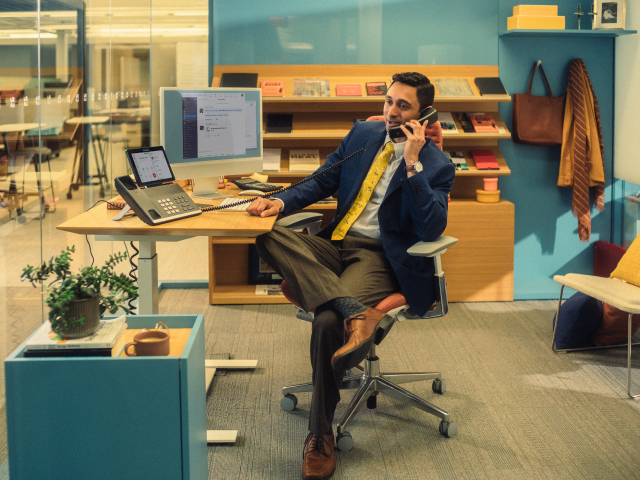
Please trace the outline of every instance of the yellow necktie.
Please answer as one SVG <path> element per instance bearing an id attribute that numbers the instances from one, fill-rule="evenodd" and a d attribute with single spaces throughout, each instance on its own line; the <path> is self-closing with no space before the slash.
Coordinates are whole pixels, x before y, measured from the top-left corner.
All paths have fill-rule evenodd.
<path id="1" fill-rule="evenodd" d="M 392 142 L 388 142 L 381 153 L 372 164 L 370 169 L 362 184 L 359 192 L 355 200 L 346 214 L 336 227 L 332 234 L 331 240 L 339 240 L 344 239 L 349 229 L 357 219 L 363 211 L 369 200 L 373 191 L 380 179 L 388 164 L 394 149 Z"/>

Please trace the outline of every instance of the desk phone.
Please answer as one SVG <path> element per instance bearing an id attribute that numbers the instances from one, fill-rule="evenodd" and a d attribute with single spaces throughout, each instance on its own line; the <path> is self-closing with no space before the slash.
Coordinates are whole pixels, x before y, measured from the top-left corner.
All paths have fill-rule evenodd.
<path id="1" fill-rule="evenodd" d="M 136 180 L 135 182 L 128 176 L 117 177 L 114 182 L 116 189 L 130 207 L 144 223 L 152 226 L 202 214 L 201 209 L 178 184 L 165 182 L 175 181 L 175 177 L 172 171 L 163 147 L 159 146 L 126 150 L 126 154 Z"/>

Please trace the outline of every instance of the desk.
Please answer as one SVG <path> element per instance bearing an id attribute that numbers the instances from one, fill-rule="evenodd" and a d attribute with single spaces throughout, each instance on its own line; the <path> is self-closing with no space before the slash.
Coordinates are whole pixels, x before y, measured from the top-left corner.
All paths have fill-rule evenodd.
<path id="1" fill-rule="evenodd" d="M 264 218 L 252 216 L 244 212 L 213 212 L 156 226 L 145 225 L 137 216 L 127 217 L 118 222 L 111 219 L 120 212 L 116 210 L 107 210 L 105 203 L 99 205 L 58 226 L 57 229 L 83 235 L 95 235 L 97 241 L 138 241 L 140 253 L 138 264 L 139 270 L 139 315 L 158 314 L 158 272 L 156 248 L 156 242 L 161 241 L 177 242 L 196 236 L 206 236 L 225 237 L 229 239 L 252 237 L 271 231 L 276 220 L 276 216 Z M 212 381 L 216 368 L 255 368 L 257 360 L 205 360 L 207 391 Z M 210 431 L 206 432 L 209 443 L 235 441 L 235 433 L 227 431 Z"/>
<path id="2" fill-rule="evenodd" d="M 9 133 L 18 133 L 20 134 L 31 129 L 37 128 L 45 124 L 33 123 L 22 123 L 18 124 L 6 124 L 0 125 L 0 133 L 2 133 L 3 141 L 5 149 L 5 154 L 9 157 L 10 151 L 7 135 Z M 18 139 L 19 142 L 19 136 Z"/>

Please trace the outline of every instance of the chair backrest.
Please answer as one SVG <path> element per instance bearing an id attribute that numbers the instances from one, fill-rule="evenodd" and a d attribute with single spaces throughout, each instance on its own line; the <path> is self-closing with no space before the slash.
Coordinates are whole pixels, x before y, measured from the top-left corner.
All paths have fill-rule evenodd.
<path id="1" fill-rule="evenodd" d="M 433 141 L 440 150 L 443 150 L 443 146 L 442 131 L 441 125 L 439 121 L 437 121 L 430 126 L 425 129 L 425 136 Z M 380 115 L 367 117 L 367 121 L 384 121 L 384 116 Z"/>

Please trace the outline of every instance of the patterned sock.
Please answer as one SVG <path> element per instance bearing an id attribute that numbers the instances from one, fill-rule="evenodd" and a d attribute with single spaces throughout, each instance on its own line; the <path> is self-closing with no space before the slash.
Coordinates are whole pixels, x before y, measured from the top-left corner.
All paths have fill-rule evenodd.
<path id="1" fill-rule="evenodd" d="M 345 318 L 348 318 L 354 315 L 365 312 L 368 307 L 362 304 L 352 297 L 339 297 L 329 302 L 330 306 L 339 313 Z"/>

